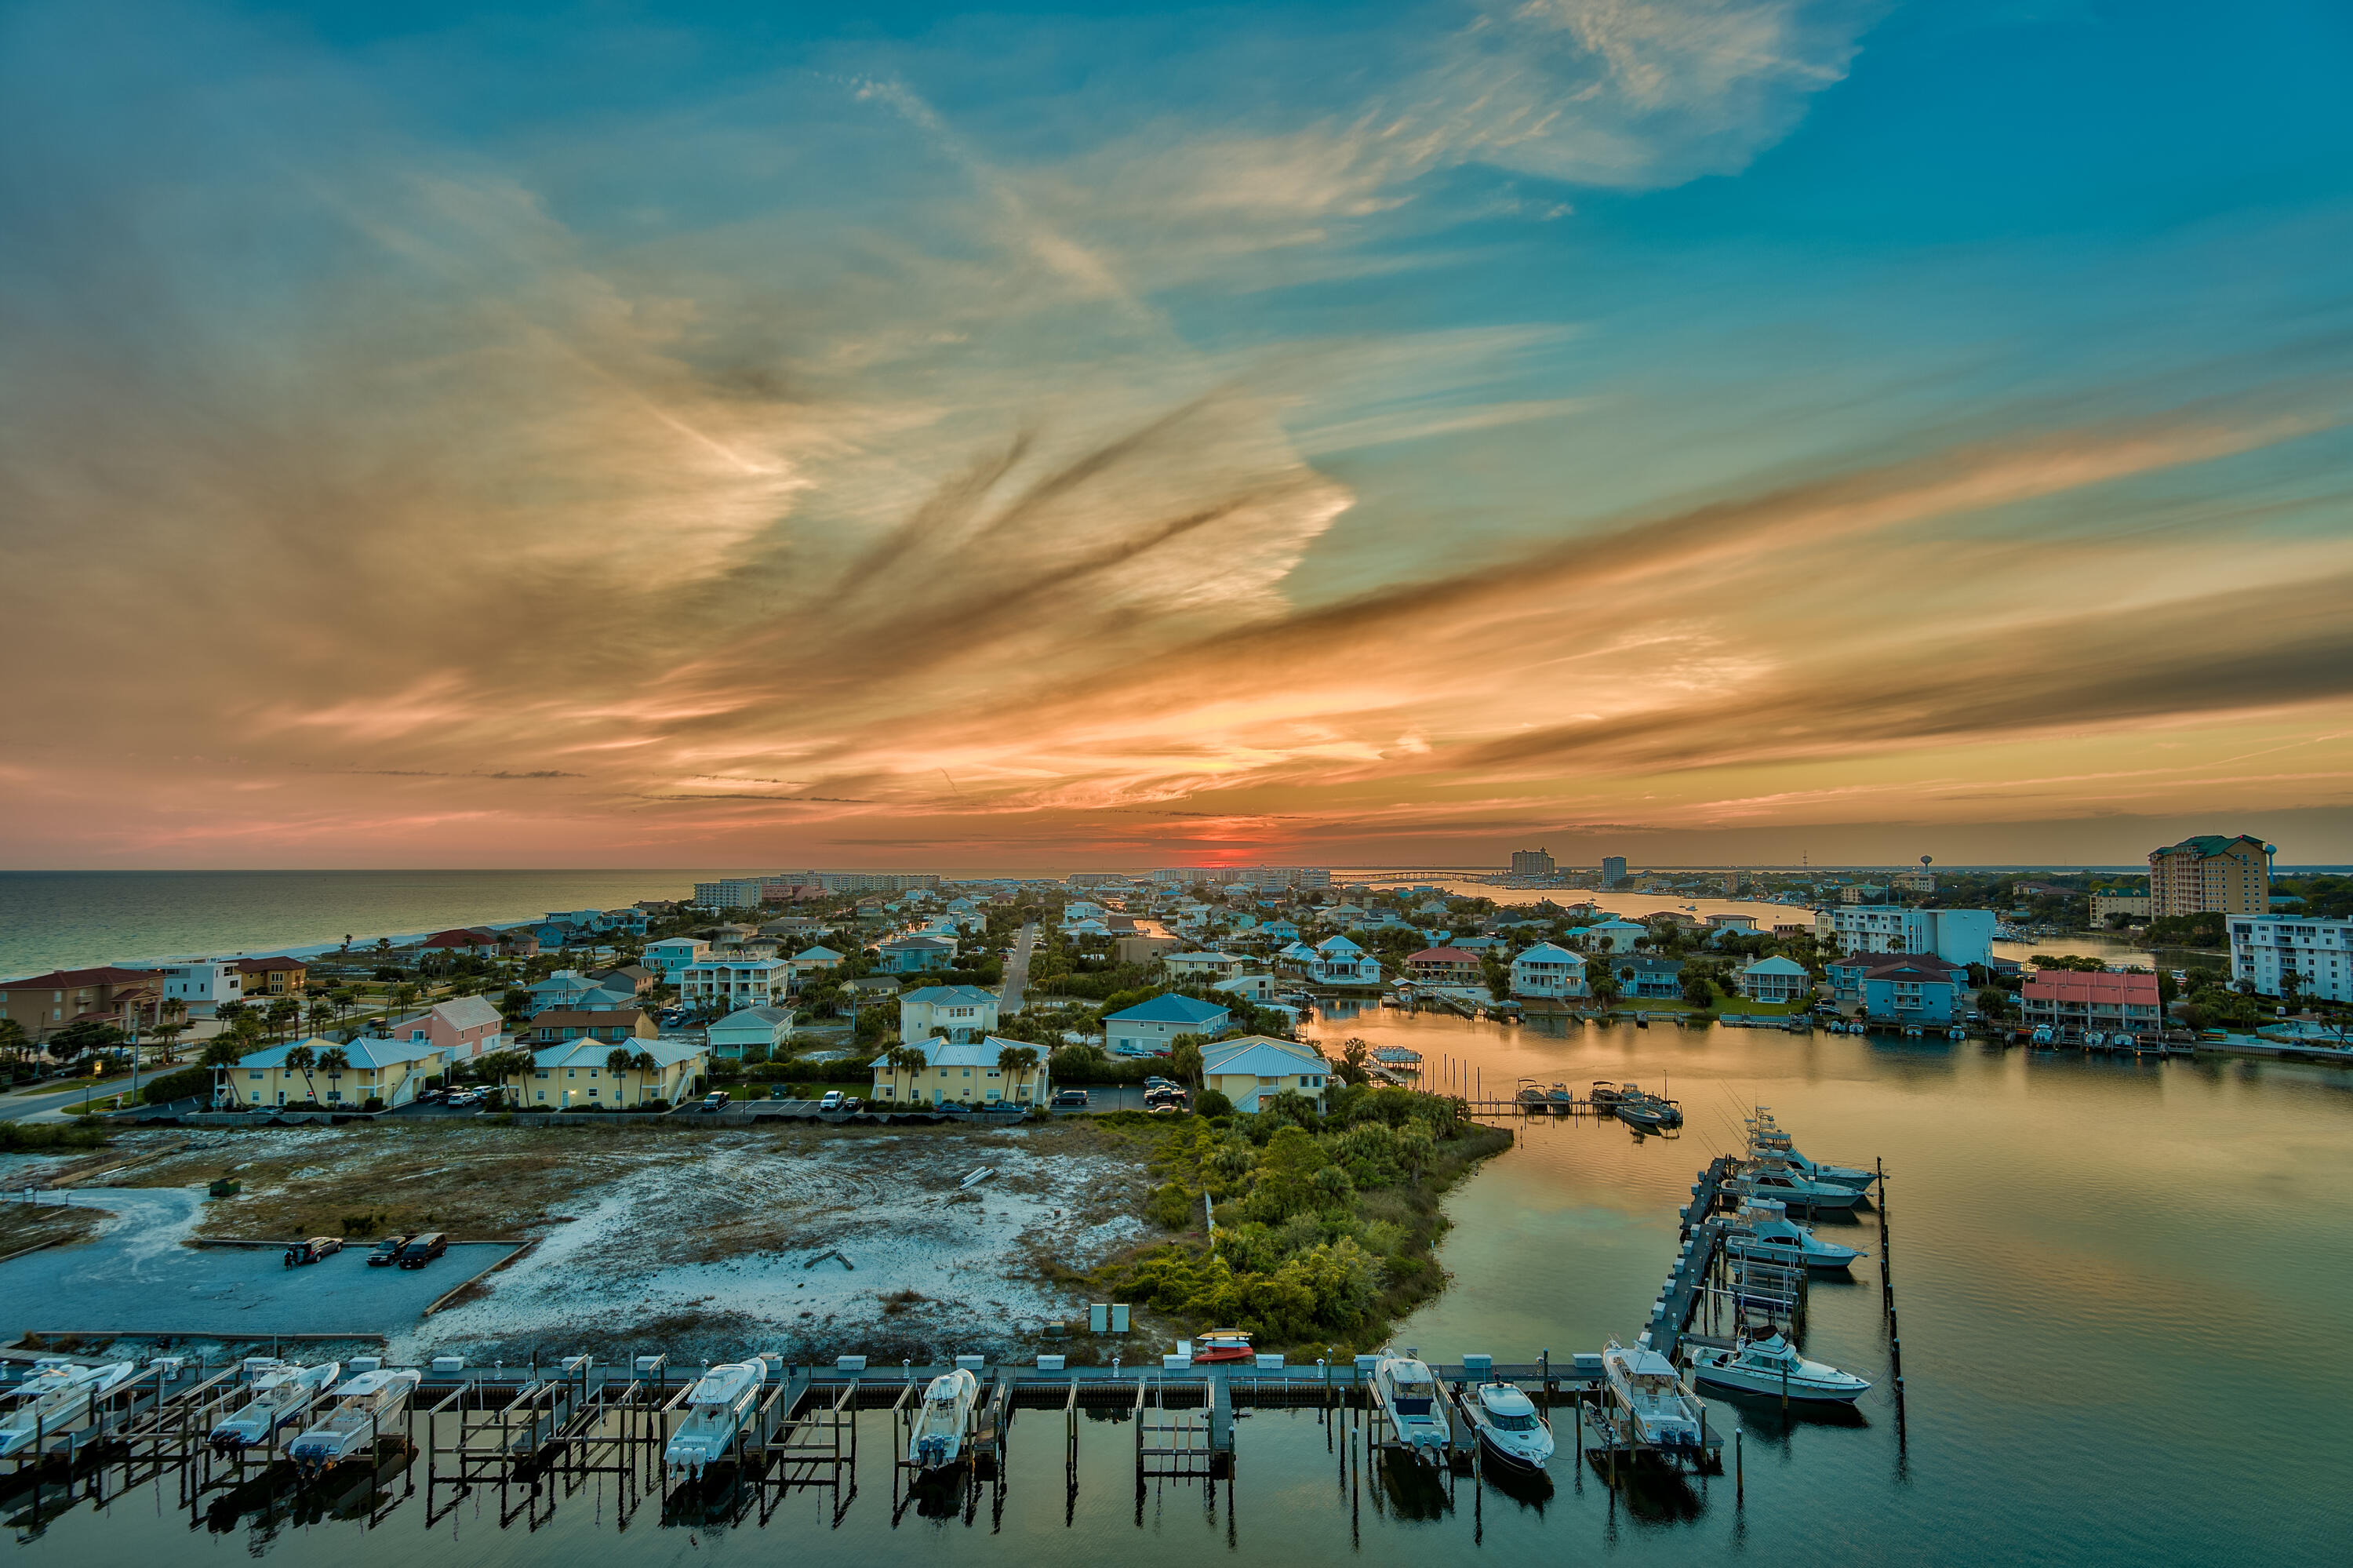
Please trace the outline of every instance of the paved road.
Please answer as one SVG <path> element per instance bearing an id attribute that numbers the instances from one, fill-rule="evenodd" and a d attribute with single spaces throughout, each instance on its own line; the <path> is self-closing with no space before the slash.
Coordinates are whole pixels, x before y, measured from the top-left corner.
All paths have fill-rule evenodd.
<path id="1" fill-rule="evenodd" d="M 41 1119 L 60 1119 L 65 1107 L 80 1104 L 86 1091 L 78 1087 L 71 1090 L 47 1094 L 30 1093 L 11 1095 L 0 1099 L 0 1120 Z M 116 1091 L 113 1086 L 90 1095 L 93 1102 L 109 1097 Z"/>
<path id="2" fill-rule="evenodd" d="M 1022 1007 L 1031 953 L 1038 935 L 1038 928 L 1034 922 L 1021 927 L 1012 954 L 1007 962 L 1000 999 L 1000 1012 L 1008 1015 Z"/>

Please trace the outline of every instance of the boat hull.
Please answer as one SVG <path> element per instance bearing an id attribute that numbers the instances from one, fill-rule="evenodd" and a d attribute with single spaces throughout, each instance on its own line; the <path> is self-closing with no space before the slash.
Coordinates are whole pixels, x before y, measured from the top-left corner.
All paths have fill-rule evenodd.
<path id="1" fill-rule="evenodd" d="M 1871 1384 L 1861 1380 L 1833 1385 L 1808 1378 L 1791 1377 L 1785 1385 L 1778 1374 L 1738 1366 L 1720 1366 L 1703 1361 L 1693 1367 L 1694 1381 L 1702 1384 L 1764 1397 L 1781 1398 L 1785 1393 L 1790 1401 L 1812 1404 L 1851 1405 L 1868 1391 Z"/>
<path id="2" fill-rule="evenodd" d="M 1482 1451 L 1487 1457 L 1507 1467 L 1533 1474 L 1545 1469 L 1553 1451 L 1549 1440 L 1538 1450 L 1528 1450 L 1514 1446 L 1504 1434 L 1496 1433 L 1482 1424 L 1477 1426 L 1477 1436 Z"/>

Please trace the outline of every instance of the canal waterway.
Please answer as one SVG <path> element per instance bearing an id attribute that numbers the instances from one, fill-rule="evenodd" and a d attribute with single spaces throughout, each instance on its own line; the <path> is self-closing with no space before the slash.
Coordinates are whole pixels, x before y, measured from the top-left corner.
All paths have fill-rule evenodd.
<path id="1" fill-rule="evenodd" d="M 2341 1474 L 2353 1451 L 2353 1371 L 2343 1344 L 2353 1277 L 2353 1076 L 2328 1068 L 2231 1061 L 2113 1062 L 1960 1044 L 1732 1030 L 1498 1024 L 1369 1011 L 1315 1029 L 1419 1050 L 1430 1075 L 1505 1097 L 1523 1075 L 1546 1085 L 1634 1080 L 1682 1101 L 1689 1121 L 1679 1138 L 1643 1138 L 1611 1121 L 1540 1120 L 1453 1193 L 1440 1257 L 1453 1282 L 1397 1336 L 1431 1358 L 1562 1356 L 1637 1332 L 1675 1248 L 1675 1210 L 1708 1156 L 1735 1146 L 1742 1110 L 1763 1102 L 1814 1156 L 1886 1166 L 1907 1400 L 1898 1423 L 1873 1261 L 1814 1289 L 1808 1351 L 1879 1383 L 1852 1418 L 1784 1417 L 1773 1401 L 1711 1403 L 1743 1431 L 1745 1502 L 1728 1475 L 1619 1497 L 1564 1451 L 1536 1488 L 1459 1481 L 1451 1491 L 1349 1474 L 1316 1411 L 1259 1411 L 1240 1421 L 1231 1491 L 1160 1481 L 1137 1503 L 1128 1427 L 1085 1422 L 1077 1496 L 1065 1491 L 1060 1414 L 1025 1412 L 1015 1423 L 1004 1498 L 893 1506 L 887 1416 L 869 1414 L 858 1494 L 837 1517 L 830 1493 L 797 1495 L 764 1525 L 670 1521 L 650 1503 L 617 1527 L 610 1481 L 557 1499 L 534 1528 L 501 1526 L 495 1491 L 427 1515 L 422 1487 L 375 1521 L 263 1512 L 191 1521 L 167 1487 L 31 1520 L 18 1493 L 8 1503 L 19 1561 L 68 1567 L 259 1557 L 353 1568 L 412 1561 L 596 1568 L 723 1561 L 863 1563 L 923 1554 L 954 1563 L 1196 1564 L 1207 1555 L 1259 1563 L 1603 1559 L 1630 1563 L 2189 1564 L 2242 1560 L 2342 1561 L 2353 1518 Z M 1832 1234 L 1877 1253 L 1877 1222 L 1868 1216 Z"/>

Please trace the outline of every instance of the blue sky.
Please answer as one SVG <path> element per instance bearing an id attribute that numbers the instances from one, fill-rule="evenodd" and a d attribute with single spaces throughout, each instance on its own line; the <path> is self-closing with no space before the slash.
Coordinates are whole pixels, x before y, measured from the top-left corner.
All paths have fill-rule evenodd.
<path id="1" fill-rule="evenodd" d="M 20 864 L 676 863 L 678 855 L 921 861 L 1497 858 L 1524 837 L 1672 858 L 2128 859 L 2182 827 L 2264 833 L 2290 861 L 2352 858 L 2347 497 L 2353 20 L 2341 6 L 1537 0 L 1524 4 L 1049 11 L 744 6 L 0 5 L 0 562 L 39 589 L 17 610 L 32 743 L 0 766 L 0 856 Z"/>

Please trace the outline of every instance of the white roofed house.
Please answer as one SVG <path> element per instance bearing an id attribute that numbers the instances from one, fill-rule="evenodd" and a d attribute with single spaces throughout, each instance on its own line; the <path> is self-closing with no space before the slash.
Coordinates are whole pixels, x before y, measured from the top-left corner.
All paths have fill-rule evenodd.
<path id="1" fill-rule="evenodd" d="M 234 1065 L 215 1068 L 215 1104 L 249 1109 L 315 1103 L 332 1107 L 360 1108 L 375 1100 L 387 1108 L 410 1102 L 427 1081 L 446 1070 L 445 1050 L 429 1040 L 363 1036 L 345 1045 L 322 1036 L 269 1047 L 242 1057 Z"/>
<path id="2" fill-rule="evenodd" d="M 1315 945 L 1315 959 L 1307 967 L 1311 978 L 1325 983 L 1358 985 L 1377 985 L 1382 978 L 1379 961 L 1345 936 L 1334 936 Z"/>
<path id="3" fill-rule="evenodd" d="M 871 1060 L 874 1079 L 871 1097 L 880 1106 L 991 1105 L 1043 1105 L 1051 1097 L 1047 1050 L 1028 1043 L 984 1035 L 969 1043 L 958 1043 L 937 1037 L 907 1041 Z M 1008 1051 L 1029 1065 L 1008 1067 L 1002 1064 Z"/>
<path id="4" fill-rule="evenodd" d="M 903 1041 L 915 1042 L 941 1035 L 955 1043 L 966 1043 L 987 1036 L 998 1024 L 1000 1003 L 998 994 L 976 987 L 956 986 L 927 986 L 902 992 L 900 997 L 900 1033 Z"/>
<path id="5" fill-rule="evenodd" d="M 690 1095 L 707 1069 L 709 1056 L 704 1047 L 659 1039 L 635 1039 L 618 1043 L 585 1039 L 543 1046 L 533 1053 L 532 1068 L 509 1076 L 505 1086 L 509 1105 L 520 1109 L 575 1110 L 587 1108 L 636 1109 L 656 1101 L 675 1105 Z M 613 1065 L 616 1051 L 627 1051 L 629 1062 L 617 1071 Z"/>
<path id="6" fill-rule="evenodd" d="M 774 1005 L 786 994 L 791 970 L 786 963 L 777 959 L 705 959 L 679 969 L 674 976 L 682 1005 L 691 1008 L 723 1008 L 732 1011 L 739 1008 Z"/>
<path id="7" fill-rule="evenodd" d="M 1511 966 L 1511 989 L 1514 995 L 1529 998 L 1561 998 L 1580 997 L 1589 994 L 1584 958 L 1548 941 L 1529 947 L 1514 958 Z"/>
<path id="8" fill-rule="evenodd" d="M 1254 1113 L 1261 1107 L 1261 1098 L 1287 1091 L 1302 1094 L 1314 1102 L 1319 1113 L 1324 1109 L 1330 1082 L 1331 1066 L 1313 1045 L 1270 1036 L 1251 1035 L 1212 1043 L 1202 1046 L 1202 1082 L 1205 1089 L 1223 1093 L 1239 1112 Z"/>
<path id="9" fill-rule="evenodd" d="M 1775 955 L 1759 959 L 1746 967 L 1738 978 L 1741 994 L 1751 1000 L 1767 1002 L 1786 1002 L 1802 1000 L 1812 993 L 1813 982 L 1805 967 L 1784 956 Z"/>
<path id="10" fill-rule="evenodd" d="M 1164 954 L 1160 961 L 1170 975 L 1176 978 L 1206 978 L 1215 980 L 1230 979 L 1242 973 L 1250 966 L 1250 959 L 1241 955 L 1208 950 Z"/>
<path id="11" fill-rule="evenodd" d="M 772 1054 L 791 1040 L 794 1012 L 789 1007 L 765 1005 L 736 1010 L 708 1026 L 704 1036 L 712 1057 L 741 1060 L 747 1047 L 759 1046 Z"/>

